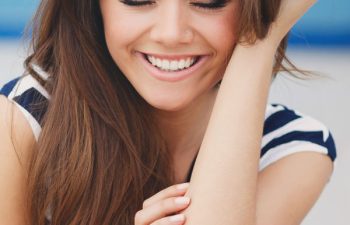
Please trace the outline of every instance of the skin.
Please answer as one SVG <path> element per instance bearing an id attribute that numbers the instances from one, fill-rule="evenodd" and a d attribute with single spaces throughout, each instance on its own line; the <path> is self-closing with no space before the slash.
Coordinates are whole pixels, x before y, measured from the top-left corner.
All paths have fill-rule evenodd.
<path id="1" fill-rule="evenodd" d="M 0 202 L 0 225 L 4 225 L 8 224 L 15 225 L 19 225 L 28 224 L 28 215 L 25 207 L 26 203 L 25 201 L 27 169 L 29 160 L 29 153 L 28 149 L 32 149 L 36 142 L 31 128 L 23 114 L 19 109 L 4 96 L 0 96 L 0 159 L 0 198 L 2 199 Z M 11 121 L 14 122 L 11 129 Z"/>
<path id="2" fill-rule="evenodd" d="M 233 51 L 236 41 L 235 31 L 237 18 L 237 3 L 233 0 L 223 8 L 212 10 L 203 9 L 190 5 L 188 1 L 177 1 L 165 0 L 157 1 L 156 5 L 150 6 L 132 7 L 115 0 L 101 0 L 100 4 L 103 18 L 106 41 L 110 52 L 114 60 L 137 91 L 154 109 L 155 116 L 158 118 L 159 124 L 175 158 L 179 159 L 175 162 L 185 162 L 176 166 L 180 172 L 179 181 L 183 180 L 187 170 L 182 168 L 188 168 L 203 138 L 204 134 L 218 90 L 214 85 L 221 80 L 229 58 Z M 178 82 L 169 82 L 157 80 L 148 74 L 144 67 L 135 56 L 134 51 L 171 55 L 173 54 L 180 55 L 211 55 L 205 64 L 189 78 Z M 120 30 L 128 30 L 120 36 Z M 207 1 L 196 1 L 206 3 Z"/>

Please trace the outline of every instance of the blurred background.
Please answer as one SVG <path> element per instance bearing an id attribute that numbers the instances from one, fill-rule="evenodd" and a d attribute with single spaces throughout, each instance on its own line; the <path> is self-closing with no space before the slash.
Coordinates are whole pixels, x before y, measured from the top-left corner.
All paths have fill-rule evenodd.
<path id="1" fill-rule="evenodd" d="M 288 56 L 299 68 L 313 71 L 328 76 L 324 78 L 302 81 L 283 74 L 276 79 L 272 85 L 269 102 L 281 103 L 319 120 L 329 127 L 334 137 L 338 152 L 335 170 L 331 179 L 317 202 L 302 224 L 307 225 L 350 225 L 350 131 L 350 76 L 350 0 L 323 0 L 317 2 L 315 6 L 299 21 L 291 31 L 288 51 Z M 30 20 L 39 2 L 38 0 L 0 0 L 0 86 L 10 79 L 20 75 L 23 71 L 22 63 L 28 52 L 26 48 L 27 41 L 22 38 L 23 30 Z"/>

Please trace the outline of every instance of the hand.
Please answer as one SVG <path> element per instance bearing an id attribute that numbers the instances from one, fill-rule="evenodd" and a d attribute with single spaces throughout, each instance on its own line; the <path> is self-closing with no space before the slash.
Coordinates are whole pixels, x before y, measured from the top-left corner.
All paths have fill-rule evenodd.
<path id="1" fill-rule="evenodd" d="M 138 211 L 135 215 L 135 225 L 177 225 L 184 224 L 185 220 L 185 214 L 178 214 L 174 216 L 170 216 L 173 214 L 176 214 L 177 212 L 186 208 L 189 206 L 189 200 L 187 196 L 188 202 L 186 203 L 177 202 L 180 198 L 181 200 L 188 189 L 189 182 L 184 184 L 176 185 L 171 186 L 157 193 L 151 197 L 144 201 L 142 210 Z M 172 218 L 183 218 L 180 220 L 172 221 Z M 181 189 L 178 188 L 183 185 Z"/>
<path id="2" fill-rule="evenodd" d="M 279 12 L 276 19 L 274 23 L 271 24 L 270 31 L 267 37 L 267 39 L 271 39 L 275 41 L 278 45 L 283 38 L 297 21 L 302 17 L 312 5 L 316 3 L 317 0 L 282 0 Z"/>

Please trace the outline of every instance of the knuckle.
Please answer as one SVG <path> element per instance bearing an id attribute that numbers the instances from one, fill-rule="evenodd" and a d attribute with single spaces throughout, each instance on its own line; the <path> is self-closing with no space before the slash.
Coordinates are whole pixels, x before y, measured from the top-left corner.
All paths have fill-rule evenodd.
<path id="1" fill-rule="evenodd" d="M 176 185 L 171 185 L 173 186 L 170 186 L 166 188 L 161 191 L 163 195 L 164 194 L 166 194 L 169 193 L 167 194 L 173 193 L 176 189 Z"/>
<path id="2" fill-rule="evenodd" d="M 162 208 L 165 209 L 169 210 L 173 208 L 175 207 L 173 206 L 177 206 L 176 205 L 174 201 L 174 198 L 171 198 L 167 199 L 163 201 L 162 202 Z"/>
<path id="3" fill-rule="evenodd" d="M 171 221 L 169 221 L 168 217 L 164 217 L 160 219 L 156 221 L 155 220 L 155 225 L 167 225 L 171 224 Z"/>
<path id="4" fill-rule="evenodd" d="M 169 204 L 167 200 L 164 200 L 160 202 L 159 205 L 162 210 L 166 209 L 167 207 L 168 209 Z"/>
<path id="5" fill-rule="evenodd" d="M 141 225 L 143 220 L 143 214 L 141 209 L 140 211 L 138 211 L 135 215 L 134 219 L 135 223 L 135 225 Z"/>
<path id="6" fill-rule="evenodd" d="M 171 186 L 171 191 L 173 192 L 177 192 L 178 190 L 177 185 L 178 187 L 177 183 L 176 185 Z"/>
<path id="7" fill-rule="evenodd" d="M 169 187 L 167 188 L 166 188 L 158 192 L 158 194 L 162 196 L 166 196 L 169 191 Z"/>
<path id="8" fill-rule="evenodd" d="M 168 224 L 163 217 L 162 219 L 155 221 L 153 225 L 164 225 Z"/>
<path id="9" fill-rule="evenodd" d="M 177 193 L 178 189 L 177 188 L 177 184 L 170 186 L 160 191 L 156 194 L 160 199 L 162 195 L 163 197 L 161 198 L 164 198 L 170 194 Z M 155 195 L 143 201 L 142 206 L 143 209 L 149 207 L 152 201 L 151 201 L 152 199 Z M 171 206 L 166 201 L 166 199 L 162 200 L 164 201 L 160 201 L 160 206 L 163 208 Z"/>
<path id="10" fill-rule="evenodd" d="M 142 207 L 144 208 L 148 207 L 149 203 L 149 200 L 148 199 L 144 201 Z"/>

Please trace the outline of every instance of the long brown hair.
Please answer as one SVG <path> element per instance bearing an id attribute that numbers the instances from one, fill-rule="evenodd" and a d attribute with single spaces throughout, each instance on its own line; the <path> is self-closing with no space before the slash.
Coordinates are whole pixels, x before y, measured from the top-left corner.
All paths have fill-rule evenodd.
<path id="1" fill-rule="evenodd" d="M 174 183 L 174 174 L 171 157 L 167 149 L 167 145 L 150 115 L 150 107 L 136 91 L 118 68 L 110 55 L 105 42 L 102 20 L 98 0 L 42 0 L 32 24 L 32 46 L 33 52 L 25 61 L 26 70 L 43 84 L 51 96 L 43 121 L 42 131 L 35 149 L 33 149 L 28 176 L 28 200 L 30 224 L 43 225 L 47 223 L 46 217 L 50 217 L 52 225 L 133 225 L 135 213 L 142 208 L 143 200 Z M 275 18 L 279 8 L 280 0 L 265 1 L 247 0 L 240 0 L 241 8 L 239 35 L 249 37 L 250 42 L 264 37 L 270 24 Z M 276 56 L 275 71 L 284 67 L 280 64 L 285 57 L 286 37 L 282 42 Z M 43 81 L 33 68 L 33 64 L 38 65 L 51 76 Z"/>

